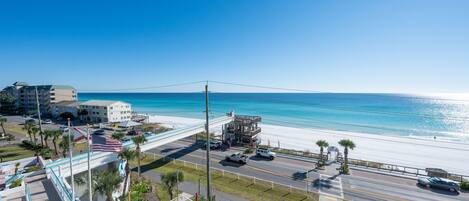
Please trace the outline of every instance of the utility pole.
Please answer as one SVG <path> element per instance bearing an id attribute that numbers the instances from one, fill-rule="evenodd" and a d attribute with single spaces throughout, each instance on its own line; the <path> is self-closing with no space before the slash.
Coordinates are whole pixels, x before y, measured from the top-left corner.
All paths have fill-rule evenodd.
<path id="1" fill-rule="evenodd" d="M 89 125 L 87 123 L 87 135 L 88 151 L 87 155 L 88 169 L 88 179 L 89 197 L 90 201 L 94 200 L 93 199 L 92 190 L 92 178 L 91 174 L 90 159 L 91 150 L 92 140 L 89 129 Z M 125 183 L 124 185 L 126 185 Z"/>
<path id="2" fill-rule="evenodd" d="M 41 145 L 44 146 L 42 134 L 43 132 L 41 116 L 40 107 L 38 91 L 37 86 L 35 86 L 36 103 L 37 107 L 38 120 L 40 131 L 41 141 Z"/>
<path id="3" fill-rule="evenodd" d="M 206 105 L 205 112 L 206 122 L 205 126 L 206 134 L 206 165 L 207 171 L 206 169 L 207 175 L 207 197 L 208 201 L 211 201 L 211 185 L 210 166 L 210 143 L 209 124 L 209 111 L 208 88 L 208 81 L 207 84 L 205 86 L 205 101 Z"/>
<path id="4" fill-rule="evenodd" d="M 72 140 L 74 140 L 71 134 L 70 119 L 70 118 L 67 119 L 68 123 L 68 134 L 69 152 L 69 166 L 71 182 L 72 194 L 72 201 L 75 201 L 75 192 L 74 183 L 73 166 L 72 160 L 73 156 L 73 153 Z"/>

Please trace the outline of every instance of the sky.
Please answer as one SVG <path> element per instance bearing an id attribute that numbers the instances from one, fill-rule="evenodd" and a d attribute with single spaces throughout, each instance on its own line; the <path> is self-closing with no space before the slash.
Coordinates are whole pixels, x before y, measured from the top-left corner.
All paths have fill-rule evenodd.
<path id="1" fill-rule="evenodd" d="M 329 92 L 469 93 L 469 1 L 446 0 L 338 1 L 230 0 L 208 1 L 177 0 L 157 1 L 87 1 L 18 1 L 1 1 L 0 9 L 0 88 L 9 85 L 16 81 L 24 81 L 33 84 L 69 84 L 82 91 L 137 88 L 203 80 L 208 80 Z M 214 91 L 264 91 L 260 89 L 239 86 L 216 85 Z M 161 89 L 151 89 L 157 91 L 193 91 L 202 90 L 201 85 L 190 85 Z"/>

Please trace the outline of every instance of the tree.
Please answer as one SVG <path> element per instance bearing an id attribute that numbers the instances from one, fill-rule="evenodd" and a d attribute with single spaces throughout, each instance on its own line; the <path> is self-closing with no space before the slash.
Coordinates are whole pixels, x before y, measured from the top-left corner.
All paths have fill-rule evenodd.
<path id="1" fill-rule="evenodd" d="M 54 139 L 61 135 L 63 133 L 59 130 L 47 130 L 45 131 L 44 132 L 45 137 L 44 139 L 46 148 L 47 147 L 49 147 L 48 143 L 48 139 L 51 138 L 53 138 L 53 142 L 55 140 Z M 54 149 L 56 149 L 56 144 L 54 143 Z"/>
<path id="2" fill-rule="evenodd" d="M 121 151 L 118 156 L 123 160 L 126 160 L 126 164 L 125 169 L 126 175 L 124 183 L 124 187 L 123 192 L 126 193 L 127 182 L 128 182 L 130 175 L 130 164 L 129 166 L 130 161 L 134 159 L 136 156 L 136 152 L 132 150 L 126 149 L 125 149 Z"/>
<path id="3" fill-rule="evenodd" d="M 36 134 L 41 133 L 39 128 L 37 127 L 33 127 L 32 126 L 31 131 L 33 135 L 34 144 L 37 144 L 37 141 Z"/>
<path id="4" fill-rule="evenodd" d="M 113 133 L 111 137 L 116 140 L 120 141 L 124 138 L 126 134 L 123 132 L 117 132 Z"/>
<path id="5" fill-rule="evenodd" d="M 2 138 L 4 138 L 5 137 L 6 131 L 4 127 L 4 123 L 8 122 L 7 121 L 7 119 L 2 117 L 1 119 L 0 117 L 0 125 L 2 129 L 3 133 L 2 134 Z"/>
<path id="6" fill-rule="evenodd" d="M 34 141 L 32 137 L 33 132 L 33 128 L 37 127 L 36 126 L 33 122 L 29 121 L 26 121 L 22 129 L 26 131 L 27 131 L 28 134 L 30 138 L 31 143 L 34 143 Z"/>
<path id="7" fill-rule="evenodd" d="M 100 171 L 94 174 L 95 175 L 93 179 L 94 181 L 94 185 L 92 185 L 93 191 L 100 194 L 104 196 L 106 196 L 106 201 L 114 201 L 113 197 L 112 195 L 116 188 L 117 190 L 122 181 L 122 178 L 116 170 L 111 170 L 113 171 Z"/>
<path id="8" fill-rule="evenodd" d="M 324 161 L 323 154 L 324 148 L 327 148 L 329 145 L 327 141 L 323 140 L 318 140 L 316 143 L 316 145 L 320 147 L 320 153 L 319 166 L 323 166 L 324 165 Z"/>
<path id="9" fill-rule="evenodd" d="M 0 91 L 0 112 L 4 113 L 13 114 L 18 112 L 19 111 L 15 104 L 15 102 L 16 98 L 10 93 L 5 91 Z"/>
<path id="10" fill-rule="evenodd" d="M 348 174 L 349 171 L 348 166 L 348 153 L 349 149 L 353 150 L 356 146 L 355 146 L 354 142 L 348 139 L 343 139 L 339 141 L 339 144 L 344 147 L 344 163 L 342 167 L 342 172 L 346 174 Z"/>
<path id="11" fill-rule="evenodd" d="M 174 188 L 181 182 L 184 180 L 184 175 L 183 173 L 179 171 L 174 171 L 176 172 L 170 172 L 162 175 L 161 177 L 161 181 L 163 185 L 163 187 L 167 190 L 171 201 L 173 198 Z"/>
<path id="12" fill-rule="evenodd" d="M 42 156 L 44 152 L 45 154 L 44 149 L 41 145 L 33 145 L 32 150 L 33 151 L 34 151 L 36 157 L 36 161 L 39 162 L 39 157 L 41 154 Z"/>
<path id="13" fill-rule="evenodd" d="M 138 177 L 141 178 L 141 159 L 140 155 L 141 151 L 140 145 L 146 142 L 147 140 L 144 136 L 140 135 L 132 138 L 133 143 L 135 143 L 136 147 L 137 156 L 138 168 Z"/>
<path id="14" fill-rule="evenodd" d="M 67 152 L 70 150 L 69 141 L 70 136 L 68 135 L 63 135 L 62 140 L 59 144 L 59 147 L 62 148 L 62 154 L 64 158 L 67 157 Z M 72 139 L 72 147 L 74 143 L 74 142 Z"/>
<path id="15" fill-rule="evenodd" d="M 53 137 L 52 141 L 54 146 L 55 155 L 58 156 L 57 142 L 58 136 L 59 138 L 62 134 L 63 133 L 59 130 L 55 130 L 57 131 L 52 132 L 52 139 Z"/>
<path id="16" fill-rule="evenodd" d="M 63 120 L 67 120 L 68 119 L 72 120 L 74 119 L 74 115 L 70 112 L 64 112 L 59 115 Z"/>

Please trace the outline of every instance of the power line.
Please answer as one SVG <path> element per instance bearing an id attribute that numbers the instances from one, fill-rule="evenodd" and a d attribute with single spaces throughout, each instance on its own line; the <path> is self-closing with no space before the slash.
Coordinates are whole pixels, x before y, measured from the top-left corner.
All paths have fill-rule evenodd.
<path id="1" fill-rule="evenodd" d="M 173 87 L 190 85 L 194 84 L 203 83 L 207 81 L 193 81 L 191 82 L 184 82 L 171 84 L 155 86 L 143 87 L 130 88 L 106 89 L 88 89 L 80 90 L 78 91 L 91 92 L 106 92 L 125 91 L 132 91 L 143 90 L 156 89 Z"/>
<path id="2" fill-rule="evenodd" d="M 315 93 L 329 93 L 331 92 L 326 92 L 311 90 L 302 89 L 288 88 L 279 87 L 267 86 L 258 85 L 246 84 L 219 81 L 209 80 L 208 82 L 212 83 L 228 85 L 240 86 L 244 87 L 255 88 L 269 89 L 273 90 L 290 91 L 298 92 Z"/>

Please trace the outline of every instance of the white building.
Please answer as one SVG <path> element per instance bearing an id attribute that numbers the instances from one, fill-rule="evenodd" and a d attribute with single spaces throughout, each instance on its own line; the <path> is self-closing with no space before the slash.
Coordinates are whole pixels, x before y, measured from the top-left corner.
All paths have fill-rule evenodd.
<path id="1" fill-rule="evenodd" d="M 90 100 L 80 103 L 80 118 L 85 121 L 89 122 L 102 123 L 111 123 L 127 121 L 131 120 L 132 115 L 131 104 L 119 101 Z"/>

